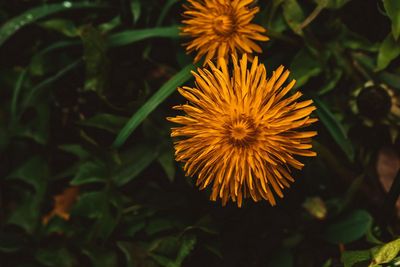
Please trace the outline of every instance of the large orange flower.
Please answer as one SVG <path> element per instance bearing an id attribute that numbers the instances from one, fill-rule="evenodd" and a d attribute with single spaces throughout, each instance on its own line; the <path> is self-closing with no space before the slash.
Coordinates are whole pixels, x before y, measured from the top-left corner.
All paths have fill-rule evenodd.
<path id="1" fill-rule="evenodd" d="M 239 62 L 233 57 L 233 72 L 228 71 L 228 67 L 224 58 L 219 58 L 219 67 L 208 61 L 209 67 L 192 72 L 195 78 L 195 87 L 178 88 L 180 94 L 187 99 L 189 103 L 173 107 L 187 114 L 167 119 L 182 126 L 173 129 L 171 136 L 180 138 L 175 142 L 176 160 L 184 163 L 184 170 L 188 176 L 197 175 L 197 184 L 202 189 L 212 184 L 211 201 L 221 197 L 224 206 L 230 198 L 241 207 L 243 198 L 251 197 L 255 202 L 264 199 L 275 205 L 274 191 L 278 196 L 283 197 L 282 190 L 294 181 L 291 174 L 291 168 L 300 169 L 304 166 L 294 156 L 313 156 L 317 154 L 311 151 L 311 137 L 316 135 L 316 131 L 300 131 L 298 130 L 318 120 L 309 116 L 315 108 L 310 100 L 297 102 L 302 93 L 296 92 L 285 98 L 295 83 L 295 80 L 283 86 L 289 74 L 282 66 L 272 73 L 271 77 L 267 79 L 265 65 L 259 64 L 256 56 L 249 69 L 246 53 Z"/>
<path id="2" fill-rule="evenodd" d="M 186 44 L 186 48 L 188 52 L 196 51 L 197 54 L 194 61 L 197 62 L 205 55 L 205 62 L 216 57 L 227 57 L 231 54 L 237 55 L 237 52 L 250 54 L 254 51 L 258 53 L 262 52 L 261 48 L 253 41 L 267 41 L 269 38 L 261 34 L 267 31 L 262 27 L 251 22 L 255 15 L 259 11 L 259 7 L 248 7 L 254 0 L 188 0 L 191 6 L 185 6 L 186 10 L 184 13 L 185 20 L 182 21 L 185 25 L 181 30 L 182 35 L 190 36 L 194 39 Z"/>

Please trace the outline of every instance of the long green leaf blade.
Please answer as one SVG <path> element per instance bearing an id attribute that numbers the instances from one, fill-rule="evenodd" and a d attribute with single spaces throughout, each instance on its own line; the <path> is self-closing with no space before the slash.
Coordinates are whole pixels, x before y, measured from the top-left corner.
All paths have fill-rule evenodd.
<path id="1" fill-rule="evenodd" d="M 17 116 L 17 108 L 19 95 L 27 75 L 27 69 L 26 69 L 24 70 L 23 70 L 18 79 L 15 86 L 13 93 L 11 104 L 11 121 L 14 123 Z"/>
<path id="2" fill-rule="evenodd" d="M 392 22 L 392 33 L 395 40 L 399 40 L 398 39 L 400 35 L 400 1 L 396 0 L 383 0 L 384 6 L 387 13 Z"/>
<path id="3" fill-rule="evenodd" d="M 113 34 L 109 36 L 108 41 L 108 45 L 112 47 L 124 46 L 135 42 L 150 38 L 158 37 L 173 38 L 179 38 L 179 29 L 177 25 L 173 26 L 165 27 L 150 28 L 150 29 L 129 30 Z"/>
<path id="4" fill-rule="evenodd" d="M 74 9 L 91 8 L 101 8 L 106 6 L 94 3 L 84 2 L 73 2 L 65 1 L 61 3 L 52 4 L 48 4 L 38 7 L 33 8 L 10 20 L 3 25 L 0 29 L 0 46 L 21 28 L 44 17 L 60 12 Z"/>
<path id="5" fill-rule="evenodd" d="M 177 0 L 168 0 L 165 4 L 163 8 L 160 13 L 159 17 L 156 23 L 157 26 L 160 26 L 164 20 L 167 14 L 173 5 L 179 1 Z"/>
<path id="6" fill-rule="evenodd" d="M 175 91 L 177 87 L 181 85 L 192 77 L 191 70 L 195 69 L 191 63 L 176 74 L 161 87 L 141 108 L 134 114 L 120 132 L 114 142 L 113 146 L 118 147 L 122 146 L 130 135 L 151 112 L 170 95 Z"/>
<path id="7" fill-rule="evenodd" d="M 22 104 L 22 109 L 24 109 L 30 105 L 41 91 L 52 83 L 54 82 L 68 73 L 76 67 L 78 66 L 82 63 L 82 59 L 78 59 L 65 67 L 58 72 L 54 75 L 48 78 L 40 83 L 34 87 L 30 89 L 30 91 Z"/>
<path id="8" fill-rule="evenodd" d="M 395 59 L 399 56 L 400 56 L 400 40 L 396 41 L 393 37 L 392 34 L 389 34 L 380 45 L 379 51 L 377 59 L 377 66 L 376 71 L 380 71 L 384 69 Z"/>
<path id="9" fill-rule="evenodd" d="M 328 225 L 324 233 L 324 238 L 328 241 L 335 244 L 339 244 L 341 243 L 346 244 L 354 241 L 359 239 L 366 234 L 368 230 L 371 226 L 373 222 L 373 218 L 371 216 L 368 211 L 362 210 L 354 210 L 346 216 L 335 222 Z"/>
<path id="10" fill-rule="evenodd" d="M 117 186 L 122 186 L 131 181 L 135 178 L 151 164 L 156 159 L 159 154 L 159 146 L 150 146 L 147 144 L 140 144 L 135 146 L 133 150 L 127 151 L 123 157 L 124 157 L 122 164 L 113 170 L 113 174 L 112 179 Z"/>
<path id="11" fill-rule="evenodd" d="M 317 98 L 314 98 L 315 105 L 318 107 L 316 111 L 318 116 L 336 142 L 346 155 L 351 162 L 354 158 L 354 152 L 353 147 L 351 142 L 348 138 L 346 133 L 343 127 L 339 121 L 335 117 L 328 108 L 322 101 Z"/>

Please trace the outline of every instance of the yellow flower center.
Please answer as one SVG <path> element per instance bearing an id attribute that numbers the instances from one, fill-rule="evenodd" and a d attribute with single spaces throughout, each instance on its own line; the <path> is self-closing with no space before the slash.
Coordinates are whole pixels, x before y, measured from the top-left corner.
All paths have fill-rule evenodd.
<path id="1" fill-rule="evenodd" d="M 233 145 L 242 147 L 250 145 L 256 141 L 258 133 L 258 130 L 254 123 L 252 119 L 244 116 L 241 116 L 238 120 L 232 121 L 225 124 L 226 133 L 227 137 L 229 143 Z"/>
<path id="2" fill-rule="evenodd" d="M 214 18 L 212 27 L 213 27 L 214 32 L 218 35 L 223 36 L 229 36 L 235 29 L 235 23 L 233 18 L 231 15 L 227 15 L 223 14 L 225 15 L 219 15 L 215 18 Z"/>
<path id="3" fill-rule="evenodd" d="M 244 139 L 247 135 L 248 133 L 248 129 L 246 129 L 243 125 L 239 125 L 232 128 L 231 134 L 232 138 L 237 139 L 235 140 L 240 140 Z"/>

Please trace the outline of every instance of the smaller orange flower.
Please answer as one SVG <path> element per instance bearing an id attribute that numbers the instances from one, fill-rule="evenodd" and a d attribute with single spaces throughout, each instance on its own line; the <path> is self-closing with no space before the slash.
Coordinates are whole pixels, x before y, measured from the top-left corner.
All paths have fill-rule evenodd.
<path id="1" fill-rule="evenodd" d="M 183 6 L 187 9 L 184 13 L 185 20 L 182 21 L 185 26 L 181 28 L 181 35 L 189 36 L 194 39 L 186 44 L 185 43 L 187 52 L 198 52 L 194 60 L 196 63 L 205 55 L 205 62 L 216 57 L 223 57 L 227 60 L 229 55 L 234 54 L 237 58 L 237 51 L 241 54 L 246 53 L 249 55 L 254 52 L 261 53 L 263 49 L 253 41 L 266 41 L 270 38 L 262 34 L 267 30 L 261 26 L 251 23 L 252 20 L 259 11 L 259 7 L 248 7 L 254 0 L 188 0 L 191 6 Z"/>

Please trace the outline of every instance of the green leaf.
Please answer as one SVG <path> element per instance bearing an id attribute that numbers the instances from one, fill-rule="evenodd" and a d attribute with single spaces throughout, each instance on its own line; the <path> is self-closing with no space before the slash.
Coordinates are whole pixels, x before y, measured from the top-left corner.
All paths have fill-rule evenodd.
<path id="1" fill-rule="evenodd" d="M 342 37 L 340 41 L 341 45 L 343 45 L 343 47 L 349 48 L 353 50 L 363 50 L 371 52 L 377 52 L 379 49 L 380 42 L 373 43 L 365 37 L 354 32 L 348 29 L 345 25 L 341 24 L 342 32 Z"/>
<path id="2" fill-rule="evenodd" d="M 74 23 L 70 20 L 62 19 L 50 19 L 52 20 L 47 20 L 43 22 L 40 22 L 39 25 L 44 28 L 56 31 L 68 37 L 77 37 L 79 32 L 77 28 Z"/>
<path id="3" fill-rule="evenodd" d="M 148 223 L 145 229 L 146 233 L 151 236 L 167 230 L 171 230 L 175 228 L 176 228 L 176 223 L 175 221 L 168 218 L 164 218 L 160 217 L 162 218 L 152 218 Z"/>
<path id="4" fill-rule="evenodd" d="M 36 252 L 35 256 L 36 260 L 44 266 L 53 267 L 71 267 L 76 266 L 76 262 L 75 260 L 69 251 L 65 248 L 49 248 L 47 249 L 40 249 Z"/>
<path id="5" fill-rule="evenodd" d="M 169 80 L 143 105 L 139 109 L 130 119 L 128 122 L 120 132 L 114 142 L 113 146 L 118 148 L 118 147 L 122 146 L 131 134 L 150 113 L 170 95 L 174 92 L 178 86 L 180 86 L 187 81 L 192 77 L 191 71 L 195 67 L 191 64 L 184 68 L 176 74 Z"/>
<path id="6" fill-rule="evenodd" d="M 93 267 L 105 267 L 118 266 L 117 261 L 117 256 L 115 252 L 104 248 L 85 248 L 82 250 L 83 254 L 87 255 L 91 261 Z"/>
<path id="7" fill-rule="evenodd" d="M 31 23 L 40 19 L 58 12 L 70 10 L 74 9 L 93 8 L 101 8 L 106 6 L 94 3 L 86 2 L 73 2 L 65 1 L 61 3 L 52 4 L 48 4 L 38 7 L 31 9 L 12 19 L 5 23 L 0 29 L 0 46 L 14 34 L 23 27 Z"/>
<path id="8" fill-rule="evenodd" d="M 66 235 L 73 231 L 71 223 L 62 218 L 58 216 L 53 216 L 44 227 L 44 235 L 47 236 L 51 236 L 58 235 L 62 233 Z"/>
<path id="9" fill-rule="evenodd" d="M 140 220 L 139 218 L 138 220 L 136 220 L 131 223 L 132 222 L 132 221 L 129 221 L 130 223 L 128 228 L 125 235 L 128 237 L 134 237 L 136 234 L 137 233 L 145 228 L 146 225 L 145 220 L 145 219 Z"/>
<path id="10" fill-rule="evenodd" d="M 272 0 L 274 1 L 270 1 L 266 11 L 266 15 L 262 17 L 262 25 L 269 29 L 269 34 L 272 38 L 275 34 L 278 38 L 285 38 L 282 33 L 289 28 L 288 24 L 287 24 L 282 12 L 278 12 L 278 11 L 285 0 Z"/>
<path id="11" fill-rule="evenodd" d="M 53 62 L 55 53 L 53 55 L 52 53 L 63 49 L 81 45 L 81 42 L 78 40 L 70 40 L 66 41 L 62 41 L 58 42 L 52 44 L 40 51 L 34 54 L 29 65 L 29 71 L 31 75 L 36 76 L 42 76 L 45 74 L 50 73 L 54 71 L 54 65 L 50 63 Z"/>
<path id="12" fill-rule="evenodd" d="M 14 88 L 13 93 L 11 104 L 11 119 L 12 123 L 15 123 L 17 118 L 18 99 L 22 88 L 27 75 L 27 69 L 24 69 L 19 76 Z"/>
<path id="13" fill-rule="evenodd" d="M 322 266 L 323 267 L 332 267 L 332 259 L 331 258 L 327 260 L 326 261 Z"/>
<path id="14" fill-rule="evenodd" d="M 49 170 L 48 166 L 46 162 L 43 158 L 37 156 L 28 160 L 13 172 L 7 176 L 7 179 L 14 180 L 19 180 L 24 182 L 30 185 L 34 188 L 36 193 L 41 194 L 45 192 L 46 180 L 49 175 Z"/>
<path id="15" fill-rule="evenodd" d="M 102 216 L 97 220 L 92 232 L 93 232 L 92 236 L 94 236 L 102 240 L 107 240 L 114 230 L 117 227 L 119 218 L 119 214 L 116 214 L 112 213 L 112 211 L 111 206 L 108 205 L 104 207 L 104 208 Z"/>
<path id="16" fill-rule="evenodd" d="M 382 241 L 377 238 L 377 233 L 375 233 L 373 225 L 368 231 L 366 235 L 366 241 L 371 244 L 380 245 L 384 244 L 383 243 Z"/>
<path id="17" fill-rule="evenodd" d="M 98 114 L 92 117 L 79 122 L 80 125 L 82 125 L 96 128 L 105 130 L 111 133 L 116 133 L 120 131 L 123 126 L 127 123 L 128 119 L 129 118 L 118 116 L 111 114 L 101 113 L 103 114 Z"/>
<path id="18" fill-rule="evenodd" d="M 116 166 L 116 168 L 113 172 L 113 176 L 112 178 L 116 185 L 121 186 L 129 182 L 133 179 L 139 174 L 147 167 L 157 158 L 160 149 L 149 146 L 145 144 L 138 144 L 131 150 L 125 153 L 124 158 L 121 165 Z"/>
<path id="19" fill-rule="evenodd" d="M 108 204 L 107 203 L 107 195 L 103 192 L 89 192 L 83 194 L 79 196 L 78 200 L 72 209 L 71 214 L 93 219 L 100 218 L 103 216 L 103 207 Z"/>
<path id="20" fill-rule="evenodd" d="M 57 72 L 56 74 L 48 78 L 41 82 L 37 85 L 30 89 L 30 91 L 26 97 L 25 98 L 22 106 L 23 108 L 27 108 L 28 106 L 33 105 L 38 97 L 43 91 L 45 89 L 54 82 L 56 81 L 68 73 L 81 64 L 81 59 L 78 59 Z"/>
<path id="21" fill-rule="evenodd" d="M 173 237 L 167 237 L 156 241 L 154 246 L 151 250 L 150 256 L 160 265 L 166 267 L 181 267 L 184 259 L 188 256 L 193 249 L 197 241 L 195 235 L 185 235 L 181 238 Z M 177 248 L 178 245 L 178 250 L 175 257 L 173 255 Z"/>
<path id="22" fill-rule="evenodd" d="M 300 35 L 302 34 L 302 30 L 300 29 L 300 25 L 301 25 L 305 18 L 303 11 L 297 0 L 285 0 L 283 4 L 283 15 L 286 21 L 289 26 L 295 33 Z"/>
<path id="23" fill-rule="evenodd" d="M 273 7 L 276 8 L 284 2 L 286 0 L 275 0 L 271 1 L 273 2 Z"/>
<path id="24" fill-rule="evenodd" d="M 92 26 L 84 26 L 80 31 L 80 35 L 83 43 L 84 51 L 84 58 L 86 66 L 85 73 L 86 73 L 84 89 L 86 91 L 93 91 L 101 95 L 102 95 L 106 87 L 108 70 L 108 59 L 106 55 L 107 50 L 105 41 L 101 33 L 97 29 Z"/>
<path id="25" fill-rule="evenodd" d="M 319 97 L 320 96 L 325 94 L 329 92 L 334 89 L 343 74 L 343 70 L 339 69 L 335 69 L 334 68 L 333 73 L 328 74 L 327 82 L 324 86 L 322 86 L 318 92 Z"/>
<path id="26" fill-rule="evenodd" d="M 26 236 L 15 232 L 0 232 L 0 252 L 2 252 L 9 253 L 18 251 L 24 247 L 28 244 Z"/>
<path id="27" fill-rule="evenodd" d="M 351 183 L 347 188 L 345 195 L 338 201 L 340 201 L 338 204 L 337 211 L 340 212 L 350 205 L 352 202 L 352 201 L 356 195 L 359 191 L 364 181 L 364 175 L 358 175 L 360 176 L 354 178 L 351 182 Z M 367 230 L 369 230 L 368 232 L 372 231 L 371 230 L 371 228 Z"/>
<path id="28" fill-rule="evenodd" d="M 74 217 L 77 215 L 81 217 L 93 219 L 94 224 L 93 225 L 88 233 L 88 238 L 99 238 L 103 240 L 106 240 L 112 232 L 116 226 L 118 221 L 118 215 L 112 213 L 111 205 L 113 197 L 109 193 L 105 192 L 89 192 L 83 194 L 79 196 L 77 203 L 73 207 L 71 213 Z"/>
<path id="29" fill-rule="evenodd" d="M 135 265 L 134 263 L 138 261 L 137 256 L 135 259 L 135 256 L 133 252 L 135 248 L 130 242 L 119 241 L 118 240 L 117 245 L 123 253 L 125 257 L 127 267 L 135 267 Z"/>
<path id="30" fill-rule="evenodd" d="M 337 222 L 330 224 L 327 228 L 324 234 L 325 238 L 331 243 L 340 244 L 340 243 L 345 244 L 358 240 L 366 234 L 371 226 L 372 222 L 372 217 L 367 211 L 363 210 L 355 210 Z"/>
<path id="31" fill-rule="evenodd" d="M 206 250 L 211 253 L 215 256 L 219 258 L 219 259 L 223 259 L 224 258 L 222 254 L 220 246 L 220 242 L 214 240 L 214 241 L 207 242 L 207 243 L 203 245 Z"/>
<path id="32" fill-rule="evenodd" d="M 378 76 L 380 80 L 388 85 L 392 88 L 397 89 L 399 92 L 400 90 L 400 75 L 384 71 L 378 75 Z"/>
<path id="33" fill-rule="evenodd" d="M 305 84 L 312 77 L 316 76 L 321 72 L 321 68 L 320 64 L 315 57 L 313 57 L 307 49 L 303 48 L 294 58 L 291 65 L 290 69 L 293 77 L 296 81 L 295 88 L 298 88 Z"/>
<path id="34" fill-rule="evenodd" d="M 49 136 L 49 132 L 50 122 L 49 124 L 50 116 L 50 109 L 48 104 L 44 101 L 37 101 L 36 105 L 33 107 L 35 115 L 33 118 L 24 125 L 17 124 L 14 130 L 16 136 L 27 138 L 31 139 L 38 143 L 43 145 L 47 143 Z"/>
<path id="35" fill-rule="evenodd" d="M 399 40 L 398 39 L 400 35 L 400 1 L 396 0 L 383 0 L 384 6 L 387 13 L 392 22 L 392 33 L 395 40 Z"/>
<path id="36" fill-rule="evenodd" d="M 348 2 L 351 0 L 315 0 L 316 3 L 329 9 L 339 9 L 343 6 Z"/>
<path id="37" fill-rule="evenodd" d="M 172 149 L 167 149 L 161 153 L 158 158 L 158 162 L 160 163 L 164 170 L 170 182 L 171 180 L 171 183 L 174 179 L 176 170 L 175 167 L 175 161 Z"/>
<path id="38" fill-rule="evenodd" d="M 103 23 L 98 25 L 98 28 L 103 34 L 111 31 L 117 27 L 121 25 L 121 17 L 119 16 L 117 16 L 115 17 L 109 21 Z"/>
<path id="39" fill-rule="evenodd" d="M 377 62 L 377 66 L 376 70 L 379 71 L 384 69 L 389 65 L 391 61 L 398 57 L 400 54 L 400 40 L 396 41 L 395 40 L 392 34 L 389 34 L 381 44 L 378 55 Z"/>
<path id="40" fill-rule="evenodd" d="M 216 227 L 215 223 L 210 215 L 206 215 L 198 220 L 194 225 L 186 227 L 185 230 L 185 232 L 190 230 L 195 229 L 203 231 L 205 233 L 213 235 L 218 235 L 219 233 L 217 226 Z"/>
<path id="41" fill-rule="evenodd" d="M 82 147 L 81 145 L 75 144 L 64 144 L 66 145 L 62 145 L 58 146 L 59 149 L 66 152 L 74 155 L 80 159 L 85 159 L 89 157 L 90 153 L 83 148 Z"/>
<path id="42" fill-rule="evenodd" d="M 6 222 L 11 225 L 16 225 L 20 227 L 30 234 L 33 234 L 35 230 L 39 223 L 41 204 L 44 196 L 43 194 L 39 194 L 28 192 L 23 192 L 20 198 L 17 202 L 17 205 L 8 218 Z"/>
<path id="43" fill-rule="evenodd" d="M 363 53 L 353 53 L 352 55 L 355 60 L 363 67 L 372 72 L 376 67 L 376 59 L 371 56 L 368 55 Z"/>
<path id="44" fill-rule="evenodd" d="M 274 253 L 272 257 L 268 263 L 268 267 L 290 267 L 294 266 L 294 259 L 293 254 L 290 250 L 282 248 L 280 250 L 275 253 Z"/>
<path id="45" fill-rule="evenodd" d="M 112 47 L 124 46 L 136 42 L 150 38 L 158 37 L 171 38 L 179 38 L 179 30 L 178 26 L 171 26 L 167 27 L 162 27 L 145 29 L 137 30 L 129 30 L 117 33 L 109 36 L 108 39 L 108 45 Z"/>
<path id="46" fill-rule="evenodd" d="M 160 255 L 154 254 L 156 253 L 151 253 L 150 255 L 156 263 L 163 267 L 176 267 L 176 266 L 173 260 L 167 257 Z M 180 265 L 179 267 L 181 267 Z"/>
<path id="47" fill-rule="evenodd" d="M 375 264 L 379 264 L 388 263 L 391 261 L 399 254 L 400 250 L 400 238 L 399 238 L 395 240 L 376 248 L 372 249 L 372 253 L 373 263 Z"/>
<path id="48" fill-rule="evenodd" d="M 182 266 L 183 261 L 190 253 L 193 249 L 197 241 L 196 237 L 193 235 L 184 235 L 182 239 L 181 244 L 177 257 L 175 261 L 176 266 Z"/>
<path id="49" fill-rule="evenodd" d="M 139 20 L 141 12 L 141 5 L 140 0 L 133 0 L 131 3 L 131 7 L 134 23 L 137 23 L 138 19 Z"/>
<path id="50" fill-rule="evenodd" d="M 313 98 L 314 101 L 317 108 L 316 113 L 335 141 L 346 155 L 351 162 L 354 158 L 354 151 L 353 146 L 351 142 L 348 138 L 346 133 L 342 125 L 338 120 L 332 113 L 328 108 L 326 104 L 317 98 Z"/>
<path id="51" fill-rule="evenodd" d="M 91 183 L 102 182 L 106 182 L 106 177 L 107 171 L 105 166 L 102 162 L 98 161 L 87 161 L 79 166 L 79 168 L 75 176 L 71 182 L 69 183 L 72 185 L 79 185 Z"/>
<path id="52" fill-rule="evenodd" d="M 369 261 L 371 257 L 370 252 L 369 250 L 366 250 L 362 251 L 344 251 L 341 256 L 341 260 L 344 265 L 344 267 L 351 267 L 360 262 Z"/>
<path id="53" fill-rule="evenodd" d="M 168 0 L 163 6 L 163 7 L 158 17 L 156 24 L 158 26 L 160 26 L 168 13 L 171 8 L 174 4 L 178 2 L 178 0 Z"/>
<path id="54" fill-rule="evenodd" d="M 37 156 L 30 159 L 6 178 L 10 180 L 19 180 L 34 187 L 34 193 L 27 190 L 20 189 L 21 194 L 17 203 L 18 203 L 7 220 L 7 223 L 17 225 L 24 229 L 27 233 L 33 233 L 39 223 L 40 207 L 46 191 L 47 183 L 49 176 L 49 168 L 45 160 Z"/>

